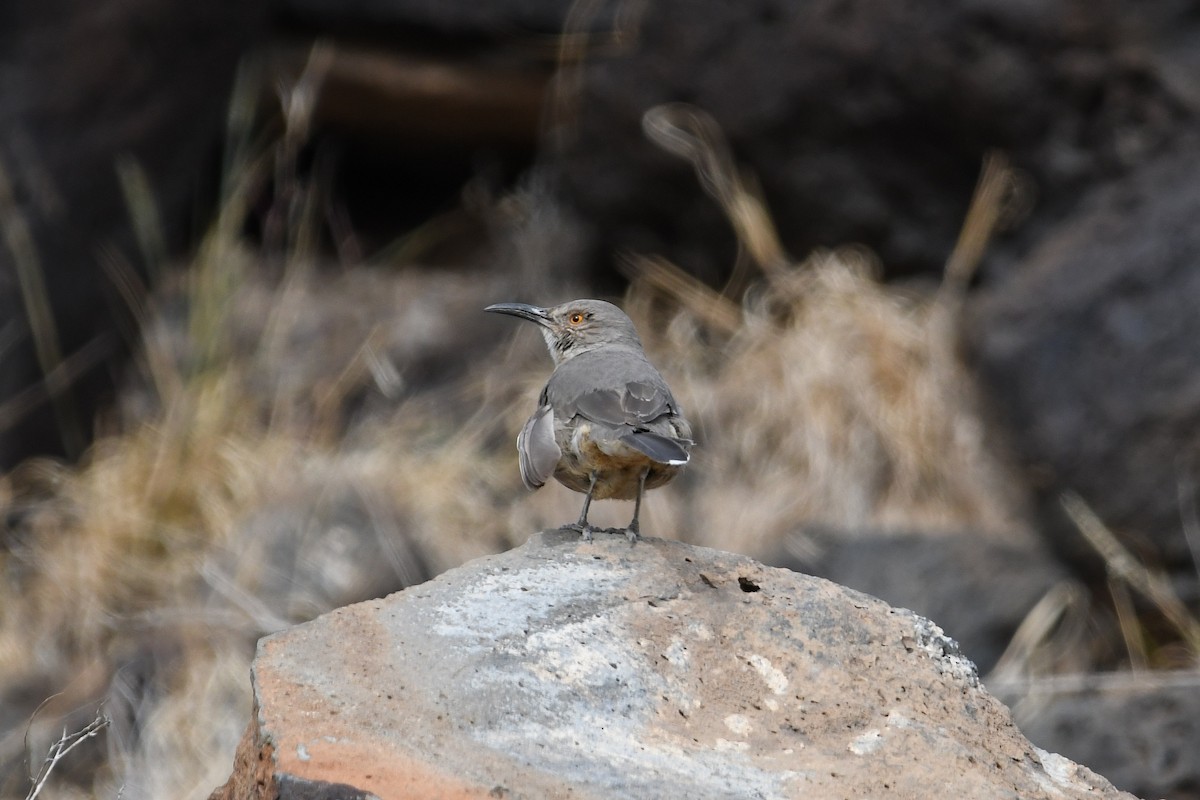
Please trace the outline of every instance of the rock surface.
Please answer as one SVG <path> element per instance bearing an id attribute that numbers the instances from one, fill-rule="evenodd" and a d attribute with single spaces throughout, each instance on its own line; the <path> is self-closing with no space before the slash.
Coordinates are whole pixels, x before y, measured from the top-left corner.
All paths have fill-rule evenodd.
<path id="1" fill-rule="evenodd" d="M 985 675 L 995 666 L 1023 620 L 1049 590 L 1067 577 L 1065 571 L 1041 543 L 995 541 L 974 531 L 929 534 L 915 531 L 911 533 L 864 532 L 852 537 L 815 531 L 806 532 L 809 542 L 819 542 L 820 551 L 803 558 L 786 550 L 770 560 L 771 564 L 817 575 L 933 619 L 959 644 L 962 651 Z"/>
<path id="2" fill-rule="evenodd" d="M 234 775 L 212 798 L 289 797 L 628 797 L 653 798 L 937 796 L 1051 798 L 1122 797 L 1107 781 L 1059 756 L 1038 750 L 1016 729 L 1007 708 L 981 688 L 974 668 L 934 624 L 909 612 L 817 578 L 764 566 L 747 558 L 668 541 L 646 540 L 631 548 L 621 536 L 583 544 L 573 532 L 535 534 L 522 548 L 479 560 L 388 598 L 350 606 L 261 641 L 253 673 L 257 711 L 236 758 Z"/>

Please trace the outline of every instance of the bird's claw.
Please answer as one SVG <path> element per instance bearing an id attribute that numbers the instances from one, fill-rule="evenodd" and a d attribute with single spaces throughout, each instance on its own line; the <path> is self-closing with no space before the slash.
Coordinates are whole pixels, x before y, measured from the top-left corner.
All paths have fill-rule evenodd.
<path id="1" fill-rule="evenodd" d="M 582 541 L 593 541 L 594 533 L 598 530 L 592 526 L 579 523 L 572 523 L 562 526 L 566 530 L 572 530 L 580 533 Z"/>

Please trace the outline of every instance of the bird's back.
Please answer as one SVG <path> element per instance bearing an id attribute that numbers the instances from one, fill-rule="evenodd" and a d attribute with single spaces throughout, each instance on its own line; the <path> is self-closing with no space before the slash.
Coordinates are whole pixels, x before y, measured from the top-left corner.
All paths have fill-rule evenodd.
<path id="1" fill-rule="evenodd" d="M 640 349 L 622 346 L 610 346 L 583 353 L 560 365 L 548 381 L 542 397 L 564 422 L 571 417 L 580 416 L 593 422 L 614 426 L 642 427 L 669 436 L 680 436 L 670 423 L 670 418 L 679 416 L 679 407 L 664 379 Z"/>

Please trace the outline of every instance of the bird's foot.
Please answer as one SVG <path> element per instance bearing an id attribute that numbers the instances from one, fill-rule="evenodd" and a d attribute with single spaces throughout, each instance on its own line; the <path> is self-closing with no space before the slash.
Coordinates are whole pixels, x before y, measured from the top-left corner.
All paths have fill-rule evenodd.
<path id="1" fill-rule="evenodd" d="M 624 531 L 624 532 L 629 541 L 631 546 L 637 542 L 640 537 L 639 529 L 640 527 L 636 521 L 633 521 Z"/>
<path id="2" fill-rule="evenodd" d="M 580 533 L 582 541 L 592 541 L 594 537 L 594 533 L 599 530 L 590 525 L 579 523 L 571 523 L 563 526 L 564 530 L 572 530 Z"/>

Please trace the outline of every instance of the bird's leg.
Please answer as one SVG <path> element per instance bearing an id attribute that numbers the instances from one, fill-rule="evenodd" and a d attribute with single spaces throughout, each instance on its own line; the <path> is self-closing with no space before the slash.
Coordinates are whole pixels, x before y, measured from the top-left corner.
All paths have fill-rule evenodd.
<path id="1" fill-rule="evenodd" d="M 594 491 L 597 481 L 597 475 L 594 471 L 590 477 L 590 482 L 578 522 L 571 526 L 568 526 L 580 531 L 582 535 L 582 539 L 586 541 L 591 541 L 593 537 L 593 530 L 588 523 L 587 518 Z"/>
<path id="2" fill-rule="evenodd" d="M 641 472 L 639 478 L 638 491 L 636 496 L 634 514 L 631 522 L 625 531 L 631 545 L 637 541 L 639 537 L 639 518 L 640 508 L 644 491 L 644 485 L 650 468 L 647 468 Z"/>

